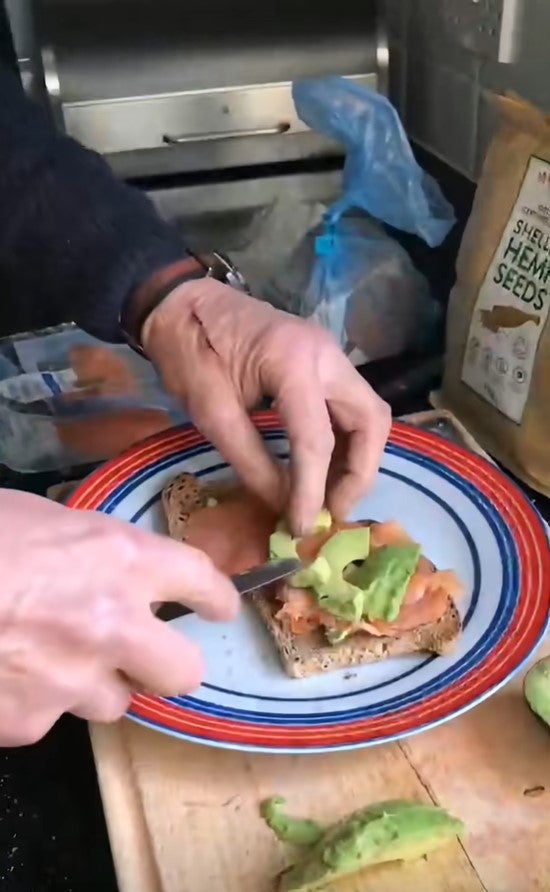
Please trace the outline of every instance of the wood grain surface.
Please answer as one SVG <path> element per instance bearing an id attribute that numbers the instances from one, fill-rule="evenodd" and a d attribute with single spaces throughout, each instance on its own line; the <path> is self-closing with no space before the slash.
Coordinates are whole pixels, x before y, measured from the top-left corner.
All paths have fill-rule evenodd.
<path id="1" fill-rule="evenodd" d="M 182 742 L 125 721 L 113 726 L 92 726 L 91 734 L 119 884 L 121 892 L 268 892 L 275 888 L 274 877 L 285 864 L 285 852 L 258 816 L 259 801 L 275 792 L 287 797 L 293 812 L 329 821 L 372 801 L 396 797 L 430 801 L 443 805 L 465 821 L 469 830 L 463 839 L 415 864 L 378 867 L 337 885 L 339 892 L 400 892 L 404 889 L 433 892 L 528 892 L 550 889 L 550 847 L 546 843 L 550 802 L 550 733 L 528 710 L 521 693 L 522 673 L 499 693 L 470 712 L 438 728 L 396 743 L 353 752 L 324 755 L 281 756 L 234 753 Z M 548 640 L 537 656 L 550 652 Z"/>

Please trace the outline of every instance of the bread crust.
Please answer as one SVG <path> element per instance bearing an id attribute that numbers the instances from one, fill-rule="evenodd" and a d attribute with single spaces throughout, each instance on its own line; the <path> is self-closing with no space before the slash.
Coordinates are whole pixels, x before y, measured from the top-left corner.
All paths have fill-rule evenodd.
<path id="1" fill-rule="evenodd" d="M 253 594 L 255 606 L 273 639 L 286 673 L 293 678 L 304 678 L 340 669 L 347 669 L 376 662 L 393 657 L 408 656 L 418 653 L 429 653 L 444 655 L 452 652 L 461 632 L 461 620 L 457 609 L 450 596 L 447 611 L 437 622 L 420 626 L 397 637 L 375 636 L 365 632 L 358 632 L 338 644 L 330 645 L 321 629 L 299 636 L 292 634 L 275 616 L 282 606 L 273 593 L 263 591 Z"/>

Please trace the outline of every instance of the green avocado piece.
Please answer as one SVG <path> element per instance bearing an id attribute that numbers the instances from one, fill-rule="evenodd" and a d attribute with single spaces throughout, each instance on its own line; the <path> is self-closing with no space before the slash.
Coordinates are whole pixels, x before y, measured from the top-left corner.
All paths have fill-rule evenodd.
<path id="1" fill-rule="evenodd" d="M 416 569 L 422 548 L 415 543 L 400 545 L 390 545 L 374 550 L 351 577 L 351 583 L 363 590 L 365 599 L 363 615 L 370 621 L 381 620 L 392 623 L 397 619 L 410 581 Z"/>
<path id="2" fill-rule="evenodd" d="M 380 863 L 402 860 L 416 860 L 443 845 L 465 830 L 463 823 L 441 808 L 431 805 L 397 800 L 384 802 L 364 808 L 326 831 L 321 838 L 304 856 L 300 861 L 286 870 L 280 877 L 279 892 L 314 892 L 343 877 Z"/>
<path id="3" fill-rule="evenodd" d="M 546 657 L 541 659 L 530 668 L 525 677 L 524 682 L 524 694 L 527 702 L 532 711 L 548 725 L 550 726 L 550 657 Z"/>
<path id="4" fill-rule="evenodd" d="M 277 530 L 270 535 L 269 545 L 270 559 L 272 560 L 294 558 L 298 558 L 297 547 L 297 541 L 291 537 L 290 534 L 282 530 Z"/>
<path id="5" fill-rule="evenodd" d="M 322 509 L 318 515 L 314 527 L 314 531 L 317 532 L 327 531 L 331 528 L 333 523 L 333 519 L 330 513 L 327 509 Z"/>
<path id="6" fill-rule="evenodd" d="M 351 623 L 359 623 L 362 617 L 364 608 L 364 593 L 359 589 L 344 580 L 336 583 L 330 579 L 326 586 L 320 585 L 316 588 L 319 606 L 323 609 L 337 617 Z M 341 640 L 345 635 L 339 635 L 332 641 Z"/>
<path id="7" fill-rule="evenodd" d="M 307 819 L 298 819 L 288 816 L 285 811 L 286 800 L 278 795 L 263 802 L 260 807 L 260 812 L 267 824 L 274 832 L 279 840 L 299 846 L 312 846 L 320 840 L 324 832 L 322 827 L 317 822 Z"/>
<path id="8" fill-rule="evenodd" d="M 291 584 L 297 588 L 311 588 L 315 590 L 329 582 L 331 575 L 331 568 L 328 562 L 322 555 L 318 555 L 310 565 L 302 569 L 291 577 Z"/>
<path id="9" fill-rule="evenodd" d="M 338 531 L 322 546 L 317 557 L 311 565 L 292 577 L 292 584 L 299 588 L 311 588 L 315 593 L 322 608 L 340 618 L 350 622 L 358 622 L 361 618 L 364 606 L 364 596 L 362 590 L 344 577 L 344 573 L 347 567 L 355 561 L 365 559 L 369 553 L 370 541 L 370 531 L 366 526 Z"/>
<path id="10" fill-rule="evenodd" d="M 344 570 L 355 561 L 363 561 L 368 557 L 370 548 L 370 531 L 368 527 L 357 527 L 343 530 L 336 533 L 321 547 L 319 555 L 325 558 L 331 568 L 333 575 L 343 578 Z"/>
<path id="11" fill-rule="evenodd" d="M 295 586 L 300 588 L 312 588 L 321 596 L 327 597 L 332 596 L 338 601 L 353 599 L 357 593 L 357 587 L 351 585 L 344 575 L 347 568 L 355 561 L 363 560 L 369 555 L 370 539 L 370 530 L 366 527 L 348 529 L 337 532 L 322 546 L 316 559 L 307 567 L 294 576 L 292 581 Z"/>

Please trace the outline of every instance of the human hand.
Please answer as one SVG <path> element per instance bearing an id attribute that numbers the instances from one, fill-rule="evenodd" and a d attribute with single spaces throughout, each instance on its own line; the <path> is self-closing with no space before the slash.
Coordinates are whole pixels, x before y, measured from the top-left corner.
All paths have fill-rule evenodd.
<path id="1" fill-rule="evenodd" d="M 153 616 L 151 603 L 180 600 L 208 620 L 230 620 L 238 610 L 238 593 L 202 552 L 93 512 L 72 510 L 33 495 L 8 490 L 0 491 L 0 559 L 3 568 L 0 601 L 0 746 L 28 744 L 41 738 L 65 711 L 89 720 L 107 722 L 116 720 L 127 710 L 132 690 L 143 689 L 159 694 L 174 695 L 195 689 L 203 677 L 203 661 L 198 647 Z"/>
<path id="2" fill-rule="evenodd" d="M 166 388 L 183 402 L 197 426 L 234 468 L 245 485 L 279 510 L 287 509 L 295 534 L 308 531 L 323 503 L 340 519 L 369 487 L 375 477 L 390 428 L 390 410 L 352 366 L 330 334 L 316 325 L 272 308 L 269 304 L 249 297 L 208 277 L 180 285 L 150 314 L 141 332 L 142 345 L 161 373 Z M 247 413 L 264 396 L 272 397 L 288 433 L 291 449 L 289 493 L 285 474 L 270 455 Z"/>

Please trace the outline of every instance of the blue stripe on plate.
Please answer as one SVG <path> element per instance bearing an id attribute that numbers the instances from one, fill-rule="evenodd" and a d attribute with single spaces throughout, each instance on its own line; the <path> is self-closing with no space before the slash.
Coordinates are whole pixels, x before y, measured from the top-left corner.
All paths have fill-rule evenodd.
<path id="1" fill-rule="evenodd" d="M 105 499 L 95 510 L 109 514 L 131 493 L 144 482 L 161 471 L 169 468 L 181 462 L 214 450 L 210 444 L 204 444 L 190 449 L 181 449 L 159 461 L 155 460 L 152 464 L 147 465 L 130 476 L 117 487 L 113 489 Z M 264 434 L 265 441 L 283 440 L 286 438 L 281 430 Z M 194 475 L 199 477 L 212 472 L 214 465 L 205 470 L 193 471 Z M 218 467 L 228 467 L 222 464 Z"/>

